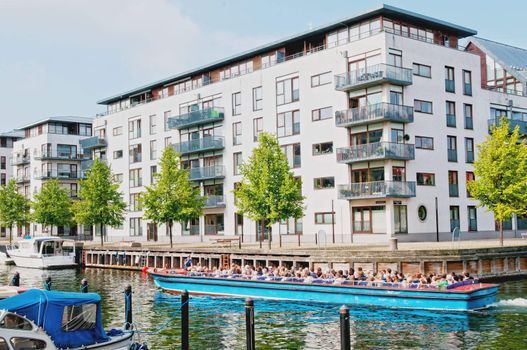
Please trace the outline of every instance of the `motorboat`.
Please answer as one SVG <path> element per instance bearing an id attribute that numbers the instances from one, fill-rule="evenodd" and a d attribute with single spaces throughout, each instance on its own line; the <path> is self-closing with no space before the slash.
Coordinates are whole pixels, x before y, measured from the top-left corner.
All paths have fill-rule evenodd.
<path id="1" fill-rule="evenodd" d="M 134 331 L 112 330 L 106 333 L 102 324 L 101 297 L 95 293 L 77 293 L 46 291 L 35 289 L 31 289 L 22 294 L 0 301 L 0 349 L 16 350 L 21 349 L 35 349 L 58 350 L 62 349 L 77 350 L 134 350 L 147 349 L 146 345 L 133 342 Z"/>
<path id="2" fill-rule="evenodd" d="M 186 290 L 191 294 L 200 295 L 225 296 L 326 303 L 397 308 L 454 311 L 466 311 L 486 308 L 495 302 L 498 290 L 498 285 L 481 283 L 476 280 L 461 281 L 450 285 L 444 288 L 430 285 L 391 283 L 371 283 L 367 281 L 357 281 L 329 279 L 307 279 L 287 277 L 250 276 L 242 275 L 225 275 L 208 273 L 192 272 L 181 270 L 154 270 L 148 271 L 157 286 L 165 291 L 179 293 Z"/>
<path id="3" fill-rule="evenodd" d="M 13 260 L 17 266 L 22 267 L 46 269 L 57 268 L 68 268 L 76 266 L 75 259 L 75 245 L 73 240 L 63 239 L 59 237 L 36 237 L 28 240 L 21 240 L 16 243 L 19 246 L 12 248 L 8 248 L 6 252 Z"/>
<path id="4" fill-rule="evenodd" d="M 14 262 L 7 252 L 8 247 L 5 245 L 0 245 L 0 264 L 10 265 L 14 265 Z"/>

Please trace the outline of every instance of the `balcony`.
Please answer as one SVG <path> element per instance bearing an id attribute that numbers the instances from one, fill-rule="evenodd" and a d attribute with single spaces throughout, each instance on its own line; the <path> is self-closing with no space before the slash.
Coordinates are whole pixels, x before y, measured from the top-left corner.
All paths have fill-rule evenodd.
<path id="1" fill-rule="evenodd" d="M 224 119 L 224 109 L 219 107 L 213 107 L 205 109 L 191 112 L 174 117 L 168 118 L 168 125 L 169 129 L 181 129 L 190 127 L 200 125 L 221 121 Z"/>
<path id="2" fill-rule="evenodd" d="M 30 163 L 30 156 L 28 155 L 16 155 L 15 157 L 11 157 L 10 160 L 10 165 L 14 166 L 17 165 L 25 165 Z"/>
<path id="3" fill-rule="evenodd" d="M 202 167 L 188 169 L 189 173 L 189 180 L 194 181 L 198 181 L 210 179 L 219 179 L 225 177 L 225 167 L 221 165 L 214 165 L 216 166 Z"/>
<path id="4" fill-rule="evenodd" d="M 183 155 L 199 152 L 211 151 L 220 150 L 224 148 L 224 137 L 220 136 L 209 136 L 194 140 L 173 144 L 173 147 L 175 151 Z"/>
<path id="5" fill-rule="evenodd" d="M 15 179 L 16 183 L 19 184 L 23 183 L 30 182 L 30 176 L 28 175 L 20 175 L 22 176 L 17 176 Z"/>
<path id="6" fill-rule="evenodd" d="M 92 137 L 81 140 L 80 141 L 80 146 L 84 149 L 86 149 L 103 148 L 107 146 L 107 142 L 106 138 L 97 136 Z"/>
<path id="7" fill-rule="evenodd" d="M 82 154 L 78 154 L 69 152 L 51 151 L 49 152 L 43 152 L 39 153 L 34 156 L 34 159 L 39 160 L 62 160 L 75 161 L 79 161 L 86 157 L 88 157 Z"/>
<path id="8" fill-rule="evenodd" d="M 411 123 L 414 119 L 414 111 L 413 107 L 386 103 L 380 103 L 336 112 L 335 120 L 338 127 L 348 127 L 383 121 L 388 121 L 404 123 Z"/>
<path id="9" fill-rule="evenodd" d="M 54 170 L 52 171 L 46 171 L 35 175 L 35 179 L 42 180 L 52 179 L 65 180 L 78 180 L 82 178 L 82 173 L 80 172 L 62 171 L 58 171 Z"/>
<path id="10" fill-rule="evenodd" d="M 350 163 L 374 160 L 385 160 L 389 159 L 396 160 L 411 160 L 415 159 L 415 146 L 412 144 L 408 144 L 385 142 L 377 142 L 379 143 L 374 143 L 342 148 L 337 148 L 337 161 L 340 163 Z"/>
<path id="11" fill-rule="evenodd" d="M 527 136 L 527 120 L 515 119 L 508 119 L 509 127 L 510 132 L 513 132 L 517 125 L 519 128 L 519 133 L 522 135 Z M 500 119 L 496 118 L 488 119 L 488 123 L 489 133 L 491 132 L 493 126 L 499 127 L 500 125 Z"/>
<path id="12" fill-rule="evenodd" d="M 411 69 L 393 66 L 385 64 L 378 64 L 354 71 L 344 73 L 335 76 L 335 89 L 339 91 L 351 91 L 364 88 L 375 85 L 385 83 L 390 83 L 404 86 L 412 84 L 413 73 Z"/>
<path id="13" fill-rule="evenodd" d="M 337 185 L 338 197 L 340 199 L 352 200 L 357 199 L 384 198 L 408 198 L 416 196 L 416 182 L 398 181 L 377 181 L 371 182 L 353 183 L 345 185 Z"/>
<path id="14" fill-rule="evenodd" d="M 223 195 L 209 195 L 205 196 L 206 200 L 203 208 L 205 209 L 220 208 L 225 208 L 226 206 L 225 199 Z"/>

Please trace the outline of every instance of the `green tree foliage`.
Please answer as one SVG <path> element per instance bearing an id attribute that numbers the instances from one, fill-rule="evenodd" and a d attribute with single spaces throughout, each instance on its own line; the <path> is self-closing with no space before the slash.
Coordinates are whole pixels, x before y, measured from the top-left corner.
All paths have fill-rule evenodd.
<path id="1" fill-rule="evenodd" d="M 189 174 L 187 170 L 181 168 L 180 160 L 179 156 L 172 147 L 166 147 L 160 160 L 160 171 L 154 175 L 154 183 L 146 187 L 146 191 L 141 195 L 141 203 L 145 212 L 144 217 L 154 223 L 162 223 L 166 225 L 169 231 L 170 243 L 172 249 L 173 243 L 172 227 L 174 222 L 185 222 L 197 218 L 201 215 L 205 199 L 200 194 L 199 188 L 192 185 L 188 178 Z"/>
<path id="2" fill-rule="evenodd" d="M 273 135 L 268 133 L 259 133 L 259 145 L 254 149 L 250 158 L 241 165 L 240 173 L 244 177 L 235 191 L 236 202 L 239 211 L 251 219 L 262 223 L 262 238 L 263 236 L 263 226 L 265 221 L 270 226 L 282 219 L 295 218 L 301 218 L 304 213 L 304 198 L 301 194 L 301 182 L 295 179 L 285 155 L 280 148 L 277 138 Z"/>
<path id="3" fill-rule="evenodd" d="M 527 148 L 523 139 L 519 135 L 519 127 L 516 127 L 511 134 L 509 130 L 509 124 L 506 118 L 502 118 L 499 127 L 494 127 L 490 135 L 478 148 L 479 153 L 474 165 L 476 179 L 468 184 L 468 189 L 472 196 L 479 201 L 482 206 L 493 212 L 495 218 L 500 224 L 500 244 L 503 245 L 503 222 L 511 219 L 514 213 L 518 215 L 525 215 L 527 211 Z"/>
<path id="4" fill-rule="evenodd" d="M 33 221 L 38 223 L 45 227 L 51 227 L 51 235 L 53 232 L 53 226 L 61 226 L 73 224 L 72 202 L 66 190 L 60 186 L 58 180 L 50 180 L 43 185 L 40 191 L 34 195 L 34 200 L 31 206 L 32 210 L 31 217 Z"/>
<path id="5" fill-rule="evenodd" d="M 0 186 L 0 225 L 10 228 L 9 241 L 10 245 L 12 241 L 12 234 L 13 226 L 24 226 L 28 224 L 29 220 L 30 207 L 29 202 L 22 194 L 18 193 L 17 187 L 14 179 L 11 179 L 6 185 Z"/>
<path id="6" fill-rule="evenodd" d="M 104 226 L 119 226 L 123 221 L 127 204 L 122 200 L 122 195 L 118 189 L 119 185 L 113 181 L 111 171 L 108 165 L 96 159 L 94 163 L 87 173 L 87 178 L 80 182 L 79 200 L 74 202 L 73 209 L 75 220 L 80 224 L 90 226 L 99 225 L 101 234 L 101 247 L 104 243 Z"/>

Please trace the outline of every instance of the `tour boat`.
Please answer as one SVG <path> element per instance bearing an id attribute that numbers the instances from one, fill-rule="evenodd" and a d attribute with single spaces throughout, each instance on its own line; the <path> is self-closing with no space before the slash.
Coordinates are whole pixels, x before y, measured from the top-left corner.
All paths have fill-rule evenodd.
<path id="1" fill-rule="evenodd" d="M 78 350 L 117 350 L 146 349 L 145 345 L 133 343 L 133 332 L 126 332 L 119 330 L 113 330 L 107 333 L 103 328 L 100 295 L 93 293 L 74 293 L 47 291 L 32 289 L 22 294 L 0 301 L 0 349 L 36 349 L 57 350 L 61 349 Z"/>
<path id="2" fill-rule="evenodd" d="M 470 280 L 453 284 L 445 288 L 440 288 L 429 286 L 421 287 L 416 284 L 406 286 L 396 283 L 378 283 L 370 284 L 365 281 L 342 281 L 315 279 L 307 281 L 297 278 L 281 278 L 260 276 L 256 277 L 239 275 L 216 275 L 204 273 L 187 273 L 183 271 L 175 271 L 165 270 L 159 271 L 155 270 L 148 270 L 157 287 L 165 291 L 179 293 L 186 289 L 190 294 L 220 296 L 244 297 L 311 302 L 334 303 L 338 304 L 400 308 L 421 309 L 455 311 L 466 311 L 486 308 L 497 300 L 498 285 L 480 283 L 474 280 Z"/>
<path id="3" fill-rule="evenodd" d="M 17 242 L 18 247 L 7 249 L 7 253 L 13 260 L 17 266 L 22 267 L 46 269 L 55 268 L 67 268 L 76 266 L 75 259 L 75 245 L 73 240 L 69 240 L 56 237 L 38 237 L 28 240 L 22 240 Z M 64 246 L 65 242 L 70 245 Z"/>

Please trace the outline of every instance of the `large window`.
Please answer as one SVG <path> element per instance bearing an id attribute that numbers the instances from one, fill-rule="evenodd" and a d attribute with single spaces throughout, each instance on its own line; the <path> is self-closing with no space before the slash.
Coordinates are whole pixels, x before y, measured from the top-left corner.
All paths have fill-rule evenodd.
<path id="1" fill-rule="evenodd" d="M 240 115 L 241 113 L 241 92 L 237 92 L 232 94 L 232 115 Z"/>
<path id="2" fill-rule="evenodd" d="M 471 72 L 467 70 L 463 70 L 463 94 L 468 96 L 472 96 L 472 79 Z"/>
<path id="3" fill-rule="evenodd" d="M 471 104 L 464 104 L 464 125 L 465 129 L 473 129 L 473 108 Z"/>
<path id="4" fill-rule="evenodd" d="M 449 196 L 452 197 L 458 197 L 459 195 L 458 182 L 458 172 L 456 171 L 449 171 L 448 174 L 449 192 Z"/>
<path id="5" fill-rule="evenodd" d="M 259 117 L 261 118 L 254 118 L 253 121 L 253 141 L 256 142 L 258 141 L 258 136 L 262 131 L 263 133 L 263 118 Z"/>
<path id="6" fill-rule="evenodd" d="M 141 210 L 140 193 L 131 193 L 129 197 L 129 210 L 133 212 L 134 211 L 139 211 Z"/>
<path id="7" fill-rule="evenodd" d="M 263 110 L 263 93 L 261 85 L 260 87 L 253 88 L 253 111 Z"/>
<path id="8" fill-rule="evenodd" d="M 335 182 L 334 177 L 323 177 L 319 178 L 314 178 L 314 188 L 317 189 L 331 189 L 335 187 Z"/>
<path id="9" fill-rule="evenodd" d="M 277 114 L 277 133 L 278 137 L 282 137 L 299 134 L 300 132 L 300 112 L 297 110 L 291 111 Z"/>
<path id="10" fill-rule="evenodd" d="M 460 228 L 459 212 L 459 206 L 450 206 L 450 228 L 451 232 L 454 231 L 455 228 Z"/>
<path id="11" fill-rule="evenodd" d="M 418 99 L 414 100 L 414 110 L 417 112 L 431 114 L 433 113 L 432 102 L 429 101 L 417 100 Z"/>
<path id="12" fill-rule="evenodd" d="M 285 79 L 286 80 L 277 81 L 276 85 L 276 89 L 277 105 L 281 105 L 297 101 L 299 100 L 299 80 L 298 76 L 293 78 Z"/>
<path id="13" fill-rule="evenodd" d="M 472 138 L 465 138 L 465 157 L 466 163 L 473 163 L 474 161 L 474 139 Z"/>
<path id="14" fill-rule="evenodd" d="M 288 160 L 289 166 L 292 168 L 297 168 L 301 166 L 301 152 L 300 143 L 294 143 L 296 144 L 285 145 L 281 146 L 281 148 Z"/>
<path id="15" fill-rule="evenodd" d="M 137 119 L 133 120 L 130 120 L 129 123 L 129 139 L 133 139 L 140 138 L 141 136 L 141 119 Z"/>
<path id="16" fill-rule="evenodd" d="M 117 127 L 114 127 L 112 130 L 112 134 L 113 136 L 117 136 L 122 135 L 123 131 L 123 127 L 121 126 Z"/>
<path id="17" fill-rule="evenodd" d="M 242 154 L 241 152 L 237 152 L 233 154 L 233 174 L 235 175 L 239 175 L 240 173 L 240 167 L 242 163 Z"/>
<path id="18" fill-rule="evenodd" d="M 456 127 L 456 113 L 455 102 L 451 101 L 446 101 L 446 106 L 445 104 L 446 112 L 446 121 L 447 127 Z"/>
<path id="19" fill-rule="evenodd" d="M 315 155 L 322 155 L 329 154 L 333 153 L 333 142 L 326 142 L 322 143 L 312 144 L 312 154 Z"/>
<path id="20" fill-rule="evenodd" d="M 472 172 L 466 172 L 466 183 L 467 193 L 466 193 L 468 198 L 471 198 L 472 196 L 469 191 L 468 186 L 469 182 L 476 180 L 475 179 L 475 174 Z"/>
<path id="21" fill-rule="evenodd" d="M 315 224 L 332 224 L 333 222 L 333 216 L 331 212 L 318 212 L 316 213 L 315 214 Z"/>
<path id="22" fill-rule="evenodd" d="M 150 160 L 154 160 L 157 159 L 157 151 L 156 140 L 151 140 L 150 143 Z"/>
<path id="23" fill-rule="evenodd" d="M 408 233 L 407 209 L 407 205 L 394 205 L 394 233 L 398 234 L 403 233 Z"/>
<path id="24" fill-rule="evenodd" d="M 453 67 L 445 66 L 445 91 L 455 93 L 455 82 L 454 69 Z"/>
<path id="25" fill-rule="evenodd" d="M 140 169 L 131 169 L 129 172 L 129 181 L 130 187 L 138 187 L 142 186 L 142 170 Z"/>
<path id="26" fill-rule="evenodd" d="M 141 218 L 130 218 L 130 236 L 142 236 L 142 229 Z"/>
<path id="27" fill-rule="evenodd" d="M 457 162 L 457 140 L 456 136 L 447 136 L 447 145 L 448 161 L 451 162 Z"/>
<path id="28" fill-rule="evenodd" d="M 422 149 L 433 150 L 434 148 L 434 144 L 433 139 L 432 137 L 416 136 L 415 137 L 415 147 L 418 149 Z"/>
<path id="29" fill-rule="evenodd" d="M 477 231 L 477 211 L 475 206 L 469 206 L 467 207 L 468 219 L 468 231 Z"/>
<path id="30" fill-rule="evenodd" d="M 416 175 L 416 179 L 417 185 L 426 186 L 435 186 L 435 174 L 433 173 L 417 173 Z"/>
<path id="31" fill-rule="evenodd" d="M 316 87 L 332 83 L 333 80 L 331 71 L 315 75 L 311 77 L 311 87 Z"/>
<path id="32" fill-rule="evenodd" d="M 235 122 L 237 123 L 233 123 L 233 145 L 240 145 L 242 142 L 242 123 L 240 122 Z"/>
<path id="33" fill-rule="evenodd" d="M 149 118 L 149 129 L 150 135 L 154 135 L 156 132 L 156 115 L 150 115 Z"/>
<path id="34" fill-rule="evenodd" d="M 129 151 L 129 163 L 134 163 L 141 162 L 142 160 L 142 149 L 141 144 L 138 144 L 130 146 Z"/>
<path id="35" fill-rule="evenodd" d="M 413 63 L 413 73 L 414 75 L 428 78 L 431 78 L 431 68 L 430 66 L 417 63 Z"/>
<path id="36" fill-rule="evenodd" d="M 325 108 L 321 108 L 313 110 L 312 111 L 312 120 L 315 121 L 321 120 L 328 119 L 332 118 L 333 114 L 332 109 L 332 107 L 323 107 Z"/>

